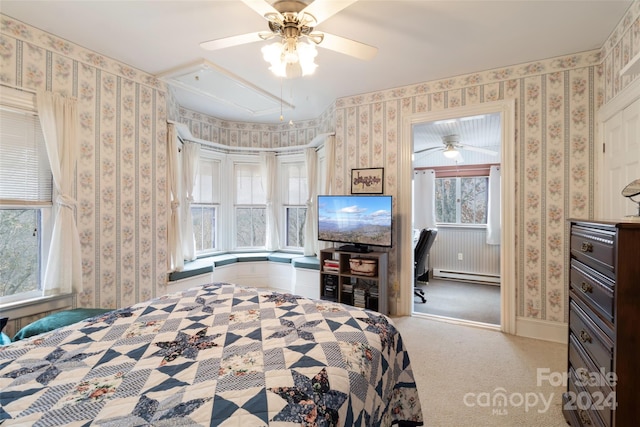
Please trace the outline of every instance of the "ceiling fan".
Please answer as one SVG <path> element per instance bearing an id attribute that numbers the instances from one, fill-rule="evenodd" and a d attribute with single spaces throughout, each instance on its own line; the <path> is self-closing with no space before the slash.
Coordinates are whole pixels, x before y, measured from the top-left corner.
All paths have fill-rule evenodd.
<path id="1" fill-rule="evenodd" d="M 299 0 L 278 0 L 272 5 L 264 0 L 241 0 L 249 7 L 265 18 L 268 22 L 269 31 L 255 32 L 202 42 L 199 46 L 208 50 L 215 50 L 280 37 L 282 44 L 282 57 L 289 53 L 295 56 L 297 61 L 298 54 L 303 55 L 302 48 L 306 48 L 299 41 L 305 39 L 311 41 L 313 46 L 318 46 L 364 60 L 369 60 L 377 54 L 377 48 L 349 39 L 324 32 L 317 32 L 313 29 L 322 22 L 358 0 L 314 0 L 309 5 Z"/>
<path id="2" fill-rule="evenodd" d="M 461 150 L 473 151 L 495 156 L 499 154 L 497 151 L 460 143 L 460 139 L 459 135 L 447 135 L 442 137 L 442 145 L 428 147 L 417 151 L 414 154 L 426 153 L 438 151 L 442 151 L 444 156 L 459 163 L 465 162 L 460 151 Z"/>

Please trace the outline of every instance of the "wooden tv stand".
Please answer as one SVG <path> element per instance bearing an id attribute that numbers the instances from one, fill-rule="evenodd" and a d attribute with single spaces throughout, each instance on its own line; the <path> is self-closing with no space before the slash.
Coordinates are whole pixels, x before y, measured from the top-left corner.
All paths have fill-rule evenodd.
<path id="1" fill-rule="evenodd" d="M 387 292 L 388 258 L 388 252 L 370 252 L 362 253 L 342 251 L 334 248 L 320 250 L 320 298 L 324 299 L 374 310 L 384 314 L 388 314 L 388 296 Z M 371 275 L 357 274 L 351 271 L 351 260 L 358 260 L 375 261 L 375 273 Z M 328 264 L 336 265 L 334 269 Z"/>

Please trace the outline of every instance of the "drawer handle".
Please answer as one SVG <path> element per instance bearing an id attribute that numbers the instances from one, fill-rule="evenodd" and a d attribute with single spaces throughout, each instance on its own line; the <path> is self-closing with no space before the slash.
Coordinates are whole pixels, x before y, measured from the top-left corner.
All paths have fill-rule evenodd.
<path id="1" fill-rule="evenodd" d="M 583 369 L 579 369 L 579 371 L 578 376 L 579 376 L 582 383 L 585 384 L 590 380 L 589 375 Z"/>
<path id="2" fill-rule="evenodd" d="M 580 340 L 584 343 L 590 343 L 592 342 L 592 338 L 590 336 L 586 331 L 582 330 L 580 333 Z"/>
<path id="3" fill-rule="evenodd" d="M 591 421 L 589 416 L 588 415 L 585 410 L 579 410 L 579 415 L 583 425 L 591 425 Z"/>
<path id="4" fill-rule="evenodd" d="M 591 243 L 587 242 L 583 242 L 581 246 L 581 251 L 584 252 L 592 252 L 593 250 L 593 246 Z"/>
<path id="5" fill-rule="evenodd" d="M 592 293 L 593 289 L 592 285 L 588 283 L 584 282 L 582 282 L 581 285 L 581 289 L 583 293 Z"/>

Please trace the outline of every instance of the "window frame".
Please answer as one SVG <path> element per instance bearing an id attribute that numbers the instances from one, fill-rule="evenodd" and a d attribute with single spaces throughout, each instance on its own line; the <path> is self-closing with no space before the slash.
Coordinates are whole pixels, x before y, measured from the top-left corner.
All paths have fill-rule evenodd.
<path id="1" fill-rule="evenodd" d="M 194 200 L 191 204 L 194 236 L 196 232 L 194 208 L 211 207 L 215 208 L 214 219 L 214 226 L 213 233 L 215 237 L 215 243 L 214 247 L 201 250 L 196 250 L 196 257 L 201 258 L 213 255 L 222 252 L 225 246 L 220 234 L 219 230 L 224 229 L 220 224 L 222 209 L 225 200 L 224 191 L 225 186 L 221 185 L 222 176 L 224 176 L 226 168 L 226 157 L 224 154 L 208 150 L 201 150 L 200 155 L 200 166 L 202 166 L 202 162 L 218 162 L 218 180 L 213 179 L 212 185 L 217 185 L 218 201 L 206 202 L 195 200 L 194 194 Z M 196 181 L 200 181 L 200 176 L 198 176 Z"/>
<path id="2" fill-rule="evenodd" d="M 44 201 L 0 200 L 0 210 L 32 210 L 36 212 L 37 220 L 38 245 L 37 276 L 37 289 L 4 296 L 0 296 L 0 307 L 25 303 L 44 297 L 44 279 L 51 243 L 55 212 L 52 204 L 56 194 L 53 184 L 53 176 L 49 170 L 49 179 L 51 179 L 51 195 Z M 40 123 L 33 94 L 3 87 L 0 90 L 0 109 L 6 110 L 25 115 L 38 118 L 38 123 Z M 45 143 L 41 125 L 39 129 L 41 133 L 42 143 Z"/>
<path id="3" fill-rule="evenodd" d="M 244 246 L 239 246 L 237 241 L 238 229 L 238 209 L 260 209 L 264 210 L 266 219 L 266 202 L 250 204 L 244 203 L 237 203 L 237 197 L 238 191 L 236 177 L 236 165 L 249 165 L 256 167 L 260 170 L 261 166 L 259 156 L 255 155 L 230 155 L 228 172 L 233 181 L 233 185 L 228 186 L 230 190 L 229 198 L 229 206 L 231 227 L 229 228 L 232 232 L 229 237 L 229 248 L 233 251 L 250 251 L 265 250 L 266 246 L 266 222 L 265 225 L 265 234 L 263 239 L 264 244 L 260 245 Z M 252 243 L 254 243 L 253 232 L 252 226 Z"/>
<path id="4" fill-rule="evenodd" d="M 280 199 L 282 202 L 278 210 L 281 213 L 280 226 L 283 231 L 280 236 L 280 247 L 285 250 L 295 252 L 304 252 L 304 229 L 302 230 L 303 234 L 303 240 L 300 246 L 289 245 L 288 236 L 288 225 L 289 211 L 292 209 L 307 209 L 306 200 L 302 203 L 297 204 L 289 202 L 288 197 L 289 190 L 288 183 L 289 174 L 281 173 L 278 177 L 278 185 L 280 189 Z M 308 193 L 306 163 L 304 154 L 294 154 L 282 155 L 278 157 L 279 165 L 278 170 L 283 171 L 285 167 L 292 165 L 299 165 L 304 172 L 305 188 L 301 189 L 304 193 Z M 308 194 L 305 196 L 308 198 Z"/>
<path id="5" fill-rule="evenodd" d="M 485 223 L 472 222 L 462 222 L 462 202 L 461 198 L 462 184 L 462 179 L 471 179 L 484 178 L 486 181 L 487 193 L 488 191 L 488 182 L 489 176 L 482 174 L 473 175 L 453 176 L 436 176 L 436 193 L 434 203 L 437 203 L 437 184 L 438 180 L 447 179 L 453 179 L 457 181 L 456 190 L 456 222 L 442 222 L 437 216 L 437 208 L 436 211 L 436 223 L 438 226 L 449 227 L 454 227 L 483 228 L 487 228 L 487 217 L 486 212 L 488 209 L 488 192 L 487 194 L 487 198 L 485 202 Z"/>
<path id="6" fill-rule="evenodd" d="M 39 216 L 38 227 L 39 240 L 38 245 L 38 281 L 37 285 L 38 289 L 11 295 L 4 296 L 0 296 L 0 306 L 7 304 L 26 302 L 43 297 L 44 293 L 43 285 L 45 274 L 46 265 L 48 258 L 52 235 L 53 225 L 53 205 L 31 204 L 6 204 L 0 203 L 0 210 L 10 209 L 13 210 L 32 210 L 37 211 Z"/>

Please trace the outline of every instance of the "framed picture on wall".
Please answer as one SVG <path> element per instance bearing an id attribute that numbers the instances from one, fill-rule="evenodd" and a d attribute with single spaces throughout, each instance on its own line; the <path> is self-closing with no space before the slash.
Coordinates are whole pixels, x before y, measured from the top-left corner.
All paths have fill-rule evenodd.
<path id="1" fill-rule="evenodd" d="M 383 194 L 384 168 L 367 168 L 365 169 L 352 169 L 351 174 L 351 194 Z"/>

